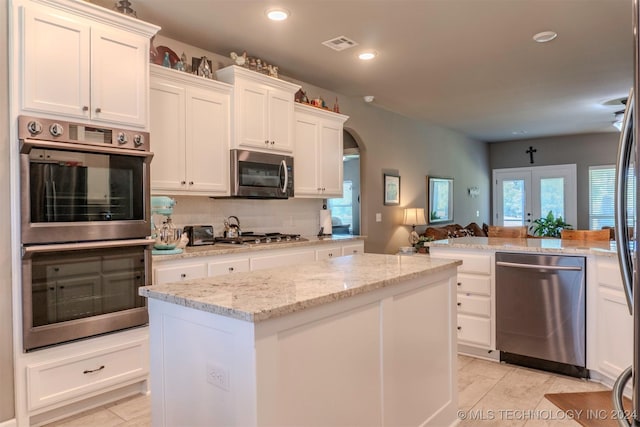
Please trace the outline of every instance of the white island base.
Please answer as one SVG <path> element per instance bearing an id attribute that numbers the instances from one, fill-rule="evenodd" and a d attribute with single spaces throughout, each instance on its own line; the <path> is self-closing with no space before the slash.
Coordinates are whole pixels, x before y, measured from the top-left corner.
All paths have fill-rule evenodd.
<path id="1" fill-rule="evenodd" d="M 153 426 L 418 426 L 447 426 L 456 424 L 457 416 L 455 297 L 455 264 L 450 267 L 389 286 L 259 322 L 241 320 L 150 298 L 151 388 Z"/>

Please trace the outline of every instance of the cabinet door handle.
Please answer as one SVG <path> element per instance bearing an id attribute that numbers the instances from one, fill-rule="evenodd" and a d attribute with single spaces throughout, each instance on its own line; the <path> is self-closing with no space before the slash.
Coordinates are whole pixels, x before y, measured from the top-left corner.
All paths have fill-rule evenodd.
<path id="1" fill-rule="evenodd" d="M 461 282 L 457 282 L 457 286 L 461 286 L 463 284 Z"/>
<path id="2" fill-rule="evenodd" d="M 268 145 L 270 143 L 268 142 L 270 141 L 266 140 L 264 141 L 265 145 Z"/>
<path id="3" fill-rule="evenodd" d="M 194 185 L 194 183 L 195 182 L 191 181 L 190 180 L 189 185 Z"/>
<path id="4" fill-rule="evenodd" d="M 275 141 L 271 141 L 271 145 L 275 145 Z"/>
<path id="5" fill-rule="evenodd" d="M 229 272 L 233 272 L 234 271 L 234 267 L 229 267 L 228 270 Z"/>
<path id="6" fill-rule="evenodd" d="M 101 108 L 99 107 L 95 109 L 96 114 L 97 113 L 101 113 Z"/>
<path id="7" fill-rule="evenodd" d="M 91 370 L 85 370 L 84 369 L 83 374 L 88 374 L 97 372 L 104 369 L 105 367 L 105 365 L 101 365 L 101 366 L 95 369 Z"/>
<path id="8" fill-rule="evenodd" d="M 459 302 L 458 301 L 457 306 L 461 306 L 462 304 L 463 303 Z"/>
<path id="9" fill-rule="evenodd" d="M 331 257 L 334 255 L 331 253 L 329 253 L 328 256 Z"/>
<path id="10" fill-rule="evenodd" d="M 84 111 L 88 111 L 89 109 L 89 107 L 87 106 L 83 106 L 82 110 Z"/>
<path id="11" fill-rule="evenodd" d="M 181 185 L 185 185 L 186 183 L 186 181 L 181 181 Z"/>
<path id="12" fill-rule="evenodd" d="M 457 326 L 457 330 L 461 330 L 463 328 L 461 326 Z"/>
<path id="13" fill-rule="evenodd" d="M 182 278 L 186 278 L 188 276 L 184 273 L 181 273 L 180 277 Z"/>

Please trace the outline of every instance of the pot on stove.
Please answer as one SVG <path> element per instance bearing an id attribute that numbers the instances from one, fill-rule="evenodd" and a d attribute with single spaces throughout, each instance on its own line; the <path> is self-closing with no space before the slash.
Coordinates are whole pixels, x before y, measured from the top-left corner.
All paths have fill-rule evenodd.
<path id="1" fill-rule="evenodd" d="M 224 233 L 224 237 L 229 238 L 235 238 L 240 237 L 242 233 L 240 227 L 239 219 L 235 216 L 230 216 L 223 221 L 225 229 Z M 235 219 L 235 223 L 230 222 Z"/>

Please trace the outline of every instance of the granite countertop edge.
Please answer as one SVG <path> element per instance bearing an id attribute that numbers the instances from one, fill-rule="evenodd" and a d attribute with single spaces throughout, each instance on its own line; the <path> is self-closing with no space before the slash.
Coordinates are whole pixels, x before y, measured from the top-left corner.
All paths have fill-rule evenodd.
<path id="1" fill-rule="evenodd" d="M 196 298 L 182 296 L 166 291 L 155 291 L 160 286 L 149 286 L 139 288 L 139 295 L 189 308 L 220 315 L 244 321 L 256 323 L 290 314 L 314 307 L 373 291 L 406 281 L 442 271 L 462 264 L 461 260 L 434 259 L 435 264 L 430 261 L 422 270 L 400 274 L 395 277 L 376 280 L 356 287 L 320 295 L 307 299 L 284 304 L 251 312 L 244 310 L 209 302 Z M 216 292 L 214 283 L 216 282 L 217 276 L 195 280 L 193 283 L 211 284 L 211 292 Z M 180 282 L 181 286 L 190 286 L 190 281 Z M 351 257 L 364 257 L 368 254 L 352 255 Z M 250 272 L 245 274 L 244 280 L 250 279 Z M 398 255 L 385 255 L 389 257 L 401 257 Z M 329 264 L 341 258 L 327 261 Z M 240 281 L 237 286 L 242 286 Z"/>
<path id="2" fill-rule="evenodd" d="M 258 252 L 268 250 L 275 250 L 323 244 L 342 243 L 352 241 L 365 240 L 367 236 L 355 236 L 349 235 L 341 236 L 336 236 L 319 237 L 315 236 L 301 236 L 308 240 L 302 241 L 298 241 L 280 242 L 272 244 L 241 244 L 237 245 L 231 244 L 222 244 L 218 243 L 213 245 L 195 246 L 187 247 L 182 253 L 166 255 L 158 254 L 153 254 L 153 259 L 157 261 L 165 261 L 199 257 Z"/>
<path id="3" fill-rule="evenodd" d="M 532 252 L 539 253 L 586 255 L 594 255 L 608 257 L 617 257 L 617 251 L 615 247 L 615 242 L 611 241 L 604 242 L 596 241 L 580 241 L 556 239 L 551 238 L 547 239 L 536 238 L 532 239 L 506 238 L 468 237 L 448 239 L 427 242 L 425 246 L 434 247 L 446 247 L 464 249 L 475 249 L 486 250 Z"/>

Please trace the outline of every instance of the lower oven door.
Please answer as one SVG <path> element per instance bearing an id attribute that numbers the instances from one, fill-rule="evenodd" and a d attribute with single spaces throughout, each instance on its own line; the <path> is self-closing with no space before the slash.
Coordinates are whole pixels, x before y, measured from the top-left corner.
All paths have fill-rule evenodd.
<path id="1" fill-rule="evenodd" d="M 29 350 L 146 324 L 148 320 L 145 298 L 138 296 L 138 288 L 151 283 L 151 249 L 153 241 L 144 239 L 29 246 L 23 247 L 22 282 L 23 348 Z"/>

